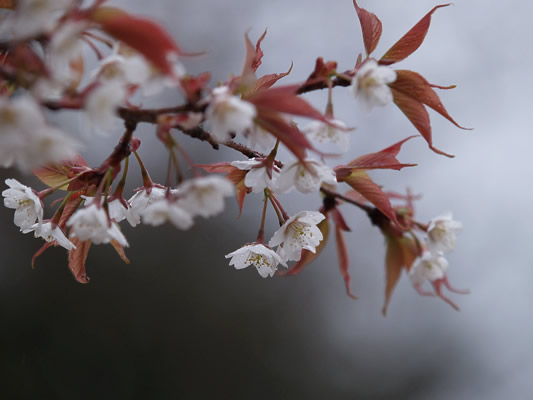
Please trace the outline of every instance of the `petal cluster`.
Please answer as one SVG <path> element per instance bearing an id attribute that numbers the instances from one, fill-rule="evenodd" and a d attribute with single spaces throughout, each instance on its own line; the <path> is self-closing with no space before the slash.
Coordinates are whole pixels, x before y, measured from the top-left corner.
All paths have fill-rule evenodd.
<path id="1" fill-rule="evenodd" d="M 290 191 L 294 188 L 302 193 L 311 193 L 319 191 L 322 184 L 335 185 L 337 182 L 335 173 L 332 169 L 320 161 L 311 159 L 308 159 L 304 162 L 296 161 L 283 167 L 277 183 L 276 191 L 283 193 Z"/>
<path id="2" fill-rule="evenodd" d="M 35 223 L 38 222 L 38 226 L 41 226 L 43 217 L 43 208 L 42 203 L 38 195 L 31 188 L 24 185 L 14 179 L 6 179 L 6 183 L 10 188 L 3 191 L 2 195 L 4 198 L 4 205 L 9 208 L 15 209 L 14 221 L 15 225 L 19 226 L 22 231 L 32 228 Z"/>
<path id="3" fill-rule="evenodd" d="M 456 233 L 462 230 L 463 226 L 461 222 L 453 220 L 452 213 L 449 212 L 434 218 L 430 221 L 427 232 L 428 234 L 428 247 L 431 251 L 438 252 L 436 251 L 448 252 L 453 250 L 456 245 Z"/>
<path id="4" fill-rule="evenodd" d="M 369 59 L 360 66 L 352 80 L 351 89 L 352 93 L 360 100 L 364 109 L 369 110 L 376 106 L 384 106 L 392 102 L 393 98 L 391 91 L 387 84 L 396 81 L 396 72 L 389 67 L 383 66 L 379 66 L 374 59 Z"/>
<path id="5" fill-rule="evenodd" d="M 288 266 L 277 253 L 263 244 L 254 243 L 252 244 L 246 245 L 233 252 L 226 255 L 225 258 L 231 258 L 229 265 L 233 266 L 237 269 L 242 269 L 252 265 L 254 265 L 260 275 L 264 278 L 273 276 L 277 269 L 278 264 L 281 264 L 286 267 Z"/>

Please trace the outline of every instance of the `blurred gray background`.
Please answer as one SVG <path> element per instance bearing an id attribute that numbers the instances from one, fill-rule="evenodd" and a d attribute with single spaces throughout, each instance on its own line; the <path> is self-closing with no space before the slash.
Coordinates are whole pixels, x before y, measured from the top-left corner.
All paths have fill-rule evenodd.
<path id="1" fill-rule="evenodd" d="M 457 84 L 457 89 L 440 93 L 442 101 L 456 121 L 475 130 L 463 132 L 435 113 L 431 113 L 435 146 L 457 156 L 452 160 L 432 153 L 420 138 L 405 144 L 399 159 L 420 164 L 417 168 L 373 173 L 371 177 L 390 190 L 424 193 L 416 212 L 423 222 L 449 209 L 465 224 L 454 253 L 450 254 L 449 278 L 455 286 L 472 289 L 469 296 L 451 295 L 462 309 L 458 313 L 439 300 L 419 297 L 404 276 L 396 289 L 386 319 L 380 314 L 384 288 L 384 239 L 361 212 L 344 206 L 344 213 L 353 232 L 346 236 L 350 250 L 353 291 L 361 298 L 355 302 L 346 296 L 332 242 L 317 261 L 297 277 L 262 279 L 252 270 L 235 271 L 223 256 L 255 238 L 261 205 L 259 196 L 249 196 L 240 221 L 233 199 L 228 199 L 226 215 L 198 222 L 189 232 L 168 227 L 122 227 L 132 247 L 126 251 L 133 263 L 124 265 L 109 246 L 93 246 L 88 262 L 89 285 L 76 284 L 68 270 L 66 256 L 62 249 L 50 249 L 31 270 L 30 258 L 42 243 L 28 235 L 23 237 L 12 223 L 12 210 L 0 208 L 0 390 L 6 399 L 206 399 L 529 399 L 533 390 L 533 312 L 531 240 L 533 233 L 531 202 L 531 60 L 529 25 L 533 3 L 515 0 L 500 2 L 460 1 L 435 13 L 429 33 L 420 49 L 397 67 L 418 71 L 434 84 Z M 317 56 L 338 61 L 340 70 L 351 68 L 363 48 L 359 24 L 351 0 L 219 1 L 127 0 L 109 2 L 160 20 L 187 51 L 207 50 L 206 56 L 184 62 L 190 72 L 213 71 L 213 84 L 241 71 L 244 50 L 243 35 L 248 28 L 253 42 L 268 28 L 260 74 L 285 71 L 294 62 L 293 72 L 284 82 L 302 82 L 312 70 Z M 393 105 L 365 114 L 344 87 L 334 92 L 335 116 L 356 128 L 351 141 L 352 156 L 378 150 L 417 132 Z M 375 56 L 381 55 L 437 3 L 429 0 L 360 0 L 360 5 L 379 15 L 385 30 Z M 153 128 L 146 126 L 137 133 L 144 141 L 140 151 L 155 180 L 164 181 L 163 148 L 153 138 Z M 237 159 L 239 154 L 229 151 L 212 152 L 207 145 L 186 138 L 180 140 L 197 163 Z M 320 206 L 319 198 L 291 194 L 281 198 L 289 213 Z M 100 163 L 104 149 L 117 139 L 88 143 L 84 154 L 92 164 Z M 83 123 L 68 114 L 58 116 L 73 133 L 84 131 Z M 13 177 L 42 189 L 33 179 L 13 171 L 0 171 L 1 178 Z M 324 109 L 326 92 L 306 96 L 318 109 Z M 177 99 L 169 92 L 159 103 L 172 105 Z"/>

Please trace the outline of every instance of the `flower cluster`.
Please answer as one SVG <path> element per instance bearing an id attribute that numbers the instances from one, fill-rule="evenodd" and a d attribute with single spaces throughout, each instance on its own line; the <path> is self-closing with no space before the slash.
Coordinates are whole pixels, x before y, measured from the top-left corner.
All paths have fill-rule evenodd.
<path id="1" fill-rule="evenodd" d="M 397 268 L 407 269 L 417 290 L 428 279 L 439 290 L 441 282 L 449 287 L 445 271 L 448 265 L 443 255 L 455 247 L 455 235 L 462 227 L 448 214 L 435 219 L 426 227 L 427 243 L 414 243 L 413 231 L 424 226 L 415 220 L 411 207 L 392 207 L 391 198 L 367 173 L 375 169 L 400 169 L 416 165 L 401 163 L 395 158 L 409 137 L 378 152 L 351 156 L 352 127 L 334 115 L 334 89 L 347 90 L 366 110 L 395 103 L 435 153 L 449 155 L 433 147 L 431 125 L 425 107 L 432 108 L 457 126 L 436 95 L 435 86 L 413 71 L 392 68 L 419 48 L 429 28 L 431 16 L 441 5 L 433 9 L 379 59 L 372 55 L 382 35 L 381 20 L 352 0 L 362 29 L 366 57 L 359 56 L 355 65 L 342 72 L 335 61 L 319 59 L 304 82 L 284 85 L 277 83 L 292 71 L 257 75 L 264 54 L 261 48 L 266 32 L 253 44 L 246 34 L 243 70 L 217 85 L 209 85 L 210 73 L 196 75 L 186 71 L 181 61 L 188 55 L 163 26 L 149 19 L 106 4 L 106 0 L 20 0 L 1 6 L 7 10 L 0 24 L 0 166 L 33 173 L 47 188 L 37 192 L 13 179 L 6 179 L 7 189 L 2 192 L 5 206 L 15 210 L 14 223 L 24 232 L 46 241 L 34 258 L 53 245 L 67 249 L 70 268 L 79 282 L 87 283 L 85 262 L 91 244 L 111 244 L 123 260 L 128 261 L 124 249 L 130 245 L 119 225 L 125 220 L 131 227 L 169 223 L 182 230 L 191 229 L 197 217 L 210 218 L 224 212 L 226 197 L 235 195 L 241 213 L 246 198 L 262 197 L 263 206 L 257 238 L 225 256 L 237 270 L 253 265 L 262 277 L 275 276 L 279 264 L 287 268 L 285 274 L 295 275 L 319 255 L 333 226 L 341 273 L 350 297 L 349 251 L 343 235 L 351 230 L 340 209 L 348 204 L 360 208 L 382 231 L 388 242 L 388 274 L 398 277 Z M 117 144 L 97 166 L 90 166 L 78 152 L 84 147 L 70 133 L 48 121 L 51 111 L 76 110 L 90 128 L 85 140 L 100 140 L 98 135 L 121 134 Z M 154 183 L 141 158 L 141 140 L 134 136 L 139 123 L 154 124 L 153 138 L 162 142 L 168 167 L 165 185 Z M 235 150 L 245 158 L 205 165 L 193 160 L 181 144 L 181 134 L 209 144 L 214 149 L 224 146 Z M 317 210 L 285 210 L 282 196 L 291 192 L 297 195 L 317 195 L 322 204 Z M 157 109 L 143 108 L 144 100 L 165 90 L 174 91 L 184 102 Z M 131 159 L 137 161 L 143 180 L 128 197 L 124 193 Z M 318 110 L 304 98 L 305 93 L 327 88 L 327 103 L 324 111 Z M 265 241 L 266 214 L 269 207 L 280 225 L 269 240 Z M 353 160 L 339 165 L 324 146 L 330 145 Z M 44 198 L 63 193 L 50 207 L 56 209 L 45 220 Z M 92 70 L 87 70 L 86 56 L 89 51 L 99 61 Z M 395 284 L 387 284 L 387 299 Z M 284 161 L 279 157 L 286 152 L 291 156 Z"/>

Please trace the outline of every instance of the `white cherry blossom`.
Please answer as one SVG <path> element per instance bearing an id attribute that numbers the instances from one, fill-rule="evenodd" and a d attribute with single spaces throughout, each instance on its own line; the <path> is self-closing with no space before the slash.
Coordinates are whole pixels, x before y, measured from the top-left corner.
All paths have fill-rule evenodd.
<path id="1" fill-rule="evenodd" d="M 76 246 L 69 240 L 68 240 L 63 231 L 57 225 L 53 226 L 49 220 L 48 222 L 44 222 L 39 228 L 39 224 L 35 224 L 28 229 L 24 230 L 23 233 L 28 233 L 33 231 L 36 238 L 42 237 L 45 241 L 50 242 L 56 241 L 59 245 L 68 250 L 76 249 Z"/>
<path id="2" fill-rule="evenodd" d="M 178 188 L 178 192 L 180 197 L 180 205 L 192 215 L 199 215 L 206 218 L 218 214 L 224 210 L 224 197 L 230 196 L 234 194 L 234 186 L 232 182 L 225 178 L 214 175 L 210 176 L 202 177 L 190 179 L 181 184 Z"/>
<path id="3" fill-rule="evenodd" d="M 0 165 L 7 167 L 17 165 L 22 171 L 28 171 L 35 167 L 51 162 L 63 161 L 72 158 L 76 153 L 75 149 L 79 146 L 78 142 L 57 128 L 48 125 L 37 102 L 29 95 L 22 95 L 11 100 L 0 96 Z"/>
<path id="4" fill-rule="evenodd" d="M 258 125 L 254 124 L 253 127 L 246 132 L 250 148 L 259 150 L 264 151 L 268 151 L 272 149 L 275 143 L 276 137 L 272 134 Z"/>
<path id="5" fill-rule="evenodd" d="M 409 276 L 414 286 L 420 286 L 428 280 L 431 282 L 444 278 L 446 270 L 448 266 L 448 261 L 444 257 L 442 252 L 433 253 L 426 250 L 420 258 L 418 258 L 412 266 L 409 272 Z"/>
<path id="6" fill-rule="evenodd" d="M 165 199 L 161 199 L 153 202 L 144 209 L 141 215 L 144 223 L 155 226 L 160 225 L 168 221 L 175 225 L 177 228 L 185 230 L 189 229 L 193 224 L 193 216 L 181 206 L 178 201 L 169 201 Z"/>
<path id="7" fill-rule="evenodd" d="M 270 248 L 283 244 L 283 252 L 281 253 L 287 262 L 291 260 L 296 261 L 300 260 L 301 256 L 302 250 L 308 250 L 314 253 L 321 240 L 323 240 L 323 236 L 320 230 L 316 225 L 326 218 L 322 213 L 315 211 L 301 211 L 286 221 L 274 234 L 269 243 Z"/>
<path id="8" fill-rule="evenodd" d="M 265 188 L 273 186 L 280 173 L 273 168 L 272 171 L 272 178 L 268 175 L 266 167 L 257 167 L 263 164 L 262 162 L 257 160 L 253 157 L 248 160 L 240 161 L 234 161 L 230 164 L 241 170 L 246 170 L 250 171 L 246 174 L 244 183 L 247 187 L 251 188 L 254 193 L 262 192 Z"/>
<path id="9" fill-rule="evenodd" d="M 315 142 L 322 144 L 329 143 L 333 143 L 337 145 L 341 151 L 346 152 L 349 148 L 349 137 L 350 133 L 345 123 L 339 120 L 330 120 L 331 125 L 321 121 L 316 120 L 311 122 L 301 130 L 302 132 L 308 136 L 308 138 Z"/>
<path id="10" fill-rule="evenodd" d="M 430 221 L 428 228 L 428 240 L 427 244 L 430 251 L 434 252 L 438 251 L 447 252 L 451 251 L 455 248 L 456 242 L 456 233 L 463 229 L 463 224 L 460 222 L 453 219 L 451 211 L 434 218 Z"/>
<path id="11" fill-rule="evenodd" d="M 5 183 L 11 188 L 2 191 L 2 195 L 4 198 L 4 205 L 8 208 L 15 209 L 14 224 L 20 227 L 21 231 L 29 229 L 37 222 L 39 228 L 42 224 L 43 214 L 43 205 L 38 195 L 29 187 L 22 184 L 14 179 L 6 179 Z"/>
<path id="12" fill-rule="evenodd" d="M 206 110 L 206 117 L 210 132 L 218 142 L 225 142 L 231 138 L 230 133 L 238 134 L 253 127 L 253 120 L 257 113 L 254 105 L 248 102 L 241 100 L 239 97 L 232 95 L 227 87 L 224 86 L 213 89 L 210 103 Z"/>
<path id="13" fill-rule="evenodd" d="M 110 243 L 113 239 L 123 246 L 128 246 L 128 242 L 120 230 L 118 224 L 109 220 L 104 209 L 93 203 L 88 206 L 77 210 L 67 222 L 67 226 L 72 227 L 71 235 L 78 238 L 83 241 L 90 240 L 95 244 Z"/>
<path id="14" fill-rule="evenodd" d="M 225 258 L 231 258 L 229 265 L 233 266 L 237 269 L 242 269 L 247 267 L 250 265 L 254 265 L 260 275 L 264 278 L 269 276 L 272 277 L 276 272 L 278 264 L 282 264 L 286 268 L 286 264 L 277 253 L 263 244 L 255 243 L 246 245 L 233 252 L 226 255 Z"/>
<path id="15" fill-rule="evenodd" d="M 359 99 L 364 109 L 368 111 L 375 106 L 384 106 L 392 102 L 393 98 L 392 93 L 387 84 L 395 81 L 397 76 L 395 71 L 391 68 L 386 66 L 379 66 L 376 61 L 372 59 L 368 59 L 361 66 L 356 73 L 354 77 L 350 88 L 355 97 Z"/>
<path id="16" fill-rule="evenodd" d="M 118 107 L 125 101 L 127 93 L 126 87 L 122 82 L 116 81 L 112 81 L 104 84 L 101 84 L 89 92 L 85 100 L 84 107 L 86 111 L 86 115 L 90 124 L 97 132 L 105 134 L 117 127 L 120 121 L 116 114 Z"/>
<path id="17" fill-rule="evenodd" d="M 304 164 L 298 160 L 288 165 L 285 165 L 281 170 L 280 176 L 277 180 L 276 191 L 280 193 L 286 193 L 294 188 L 302 193 L 311 193 L 319 191 L 322 184 L 333 185 L 337 183 L 335 172 L 329 167 L 320 161 L 311 159 L 306 159 Z"/>
<path id="18" fill-rule="evenodd" d="M 141 222 L 141 215 L 148 206 L 153 202 L 160 199 L 164 198 L 166 193 L 166 188 L 154 186 L 148 194 L 145 188 L 144 188 L 136 192 L 128 201 L 131 206 L 126 216 L 127 220 L 133 228 Z"/>

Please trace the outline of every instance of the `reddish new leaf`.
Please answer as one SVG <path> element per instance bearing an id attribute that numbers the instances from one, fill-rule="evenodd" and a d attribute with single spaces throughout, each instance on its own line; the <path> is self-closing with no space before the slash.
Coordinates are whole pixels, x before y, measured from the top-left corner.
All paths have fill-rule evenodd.
<path id="1" fill-rule="evenodd" d="M 335 229 L 337 250 L 339 262 L 340 271 L 345 283 L 347 295 L 353 299 L 358 299 L 351 291 L 351 277 L 349 273 L 349 262 L 348 249 L 344 237 L 342 228 L 340 226 L 336 225 Z"/>
<path id="2" fill-rule="evenodd" d="M 49 164 L 49 165 L 32 170 L 33 174 L 43 183 L 51 187 L 57 186 L 69 179 L 75 177 L 75 173 L 71 170 L 85 167 L 89 167 L 86 162 L 79 154 L 73 160 L 60 163 Z M 59 188 L 62 190 L 67 190 L 66 185 Z"/>
<path id="3" fill-rule="evenodd" d="M 379 64 L 388 65 L 395 63 L 404 59 L 417 50 L 422 43 L 429 29 L 432 14 L 438 9 L 450 5 L 452 3 L 440 5 L 435 7 L 427 14 L 410 30 L 391 47 L 379 61 Z"/>
<path id="4" fill-rule="evenodd" d="M 286 76 L 290 73 L 293 67 L 292 62 L 288 71 L 283 73 L 278 73 L 268 74 L 261 77 L 256 80 L 254 87 L 250 90 L 249 94 L 253 94 L 253 93 L 267 89 L 273 86 L 277 81 Z"/>
<path id="5" fill-rule="evenodd" d="M 0 0 L 0 8 L 7 9 L 14 9 L 15 4 L 15 0 Z"/>
<path id="6" fill-rule="evenodd" d="M 399 279 L 402 269 L 404 268 L 408 270 L 416 258 L 417 256 L 417 247 L 412 238 L 387 235 L 386 271 L 385 301 L 382 310 L 383 315 L 385 316 L 394 289 Z"/>
<path id="7" fill-rule="evenodd" d="M 257 92 L 245 99 L 255 105 L 260 113 L 260 109 L 305 117 L 322 121 L 328 123 L 325 117 L 309 103 L 305 100 L 297 95 L 297 91 L 302 85 L 288 85 L 268 89 Z"/>
<path id="8" fill-rule="evenodd" d="M 320 222 L 317 226 L 323 235 L 323 239 L 316 248 L 315 254 L 308 250 L 303 250 L 301 255 L 301 259 L 289 270 L 285 273 L 281 273 L 280 275 L 295 275 L 299 273 L 308 265 L 317 258 L 320 253 L 321 253 L 325 246 L 329 237 L 330 227 L 328 219 L 326 218 Z"/>
<path id="9" fill-rule="evenodd" d="M 148 19 L 131 15 L 119 9 L 111 7 L 100 7 L 91 13 L 90 18 L 101 26 L 102 30 L 114 38 L 120 41 L 145 56 L 152 64 L 163 72 L 169 75 L 174 75 L 173 57 L 182 54 L 181 50 L 166 30 L 157 23 Z"/>
<path id="10" fill-rule="evenodd" d="M 422 103 L 398 90 L 391 88 L 394 102 L 406 116 L 425 139 L 431 149 L 438 154 L 444 155 L 448 157 L 455 157 L 434 147 L 432 141 L 432 132 L 429 115 Z"/>
<path id="11" fill-rule="evenodd" d="M 424 104 L 437 112 L 461 129 L 468 129 L 459 125 L 448 113 L 437 94 L 433 89 L 434 85 L 431 84 L 419 74 L 415 72 L 407 70 L 396 70 L 397 78 L 393 83 L 389 84 L 390 87 Z"/>
<path id="12" fill-rule="evenodd" d="M 382 24 L 378 17 L 374 14 L 370 12 L 365 9 L 359 7 L 356 0 L 352 0 L 361 25 L 363 38 L 365 49 L 368 56 L 373 52 L 377 46 L 381 36 L 382 32 Z"/>
<path id="13" fill-rule="evenodd" d="M 207 84 L 211 77 L 210 72 L 205 72 L 197 76 L 187 75 L 180 80 L 181 86 L 186 94 L 187 99 L 189 103 L 194 104 L 200 100 L 202 96 L 202 92 Z"/>
<path id="14" fill-rule="evenodd" d="M 326 82 L 330 77 L 336 70 L 337 66 L 337 62 L 333 61 L 329 61 L 325 64 L 322 57 L 318 57 L 315 64 L 315 68 L 304 84 L 303 86 L 314 84 L 321 82 Z"/>
<path id="15" fill-rule="evenodd" d="M 403 144 L 416 136 L 410 136 L 376 153 L 372 153 L 361 156 L 355 159 L 348 164 L 349 166 L 367 170 L 370 169 L 390 169 L 399 170 L 405 167 L 417 166 L 414 164 L 404 164 L 399 162 L 396 158 Z"/>
<path id="16" fill-rule="evenodd" d="M 89 250 L 92 242 L 90 240 L 86 241 L 82 241 L 76 237 L 71 237 L 71 241 L 77 248 L 70 250 L 68 258 L 69 262 L 69 267 L 75 279 L 79 282 L 84 284 L 89 283 L 90 279 L 86 274 L 86 269 L 85 265 Z"/>
<path id="17" fill-rule="evenodd" d="M 376 183 L 372 181 L 372 180 L 364 170 L 355 169 L 347 176 L 337 174 L 337 179 L 339 182 L 344 181 L 371 203 L 388 218 L 395 223 L 398 227 L 402 227 L 398 220 L 397 221 L 396 213 L 392 207 L 388 197 Z"/>
<path id="18" fill-rule="evenodd" d="M 127 258 L 124 247 L 120 243 L 115 240 L 113 240 L 110 242 L 113 247 L 119 256 L 122 260 L 124 262 L 127 264 L 130 264 L 130 260 Z"/>

